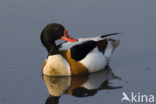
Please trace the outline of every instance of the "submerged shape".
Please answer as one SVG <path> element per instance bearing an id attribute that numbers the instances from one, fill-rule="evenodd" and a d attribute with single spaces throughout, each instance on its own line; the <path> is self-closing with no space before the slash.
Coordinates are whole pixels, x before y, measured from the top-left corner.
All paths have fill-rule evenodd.
<path id="1" fill-rule="evenodd" d="M 46 85 L 50 96 L 49 97 L 46 102 L 51 102 L 45 104 L 50 104 L 50 103 L 54 102 L 57 104 L 59 103 L 55 101 L 59 101 L 58 99 L 64 94 L 66 94 L 78 97 L 84 97 L 91 96 L 95 95 L 98 91 L 106 89 L 117 89 L 122 87 L 120 86 L 114 87 L 109 85 L 109 80 L 116 78 L 117 78 L 112 72 L 112 71 L 108 65 L 104 70 L 94 73 L 86 75 L 76 76 L 56 77 L 43 75 L 43 79 Z"/>
<path id="2" fill-rule="evenodd" d="M 114 50 L 119 44 L 120 42 L 119 40 L 109 39 L 104 38 L 106 37 L 117 34 L 119 33 L 116 33 L 108 34 L 92 38 L 82 38 L 77 40 L 71 41 L 71 37 L 69 36 L 68 35 L 67 30 L 60 24 L 53 23 L 46 26 L 43 30 L 41 34 L 41 40 L 48 52 L 48 57 L 45 61 L 42 67 L 42 70 L 43 74 L 53 76 L 63 76 L 76 75 L 89 73 L 98 71 L 104 69 L 107 64 L 108 64 Z M 67 41 L 69 42 L 56 46 L 55 41 L 58 39 L 63 39 Z"/>

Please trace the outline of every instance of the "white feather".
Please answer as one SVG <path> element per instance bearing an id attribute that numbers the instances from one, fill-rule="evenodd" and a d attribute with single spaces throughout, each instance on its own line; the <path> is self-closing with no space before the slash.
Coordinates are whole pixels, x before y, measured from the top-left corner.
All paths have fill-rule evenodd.
<path id="1" fill-rule="evenodd" d="M 74 46 L 78 44 L 81 44 L 82 42 L 83 41 L 79 42 L 80 41 L 76 42 L 69 42 L 62 44 L 60 49 L 58 50 L 67 50 Z"/>
<path id="2" fill-rule="evenodd" d="M 102 53 L 96 48 L 91 52 L 82 60 L 80 62 L 87 67 L 89 72 L 95 72 L 104 68 L 107 63 L 107 58 L 102 54 L 104 53 Z"/>
<path id="3" fill-rule="evenodd" d="M 61 50 L 65 50 L 70 48 L 75 45 L 80 44 L 86 41 L 91 41 L 89 40 L 98 41 L 103 39 L 105 39 L 100 37 L 102 36 L 97 36 L 97 37 L 83 38 L 79 38 L 77 42 L 67 42 L 61 45 L 63 46 L 59 49 Z"/>
<path id="4" fill-rule="evenodd" d="M 105 38 L 101 38 L 101 36 L 96 36 L 96 37 L 84 38 L 79 38 L 78 41 L 86 41 L 90 40 L 97 41 L 104 39 Z"/>
<path id="5" fill-rule="evenodd" d="M 82 60 L 80 62 L 87 67 L 89 72 L 95 72 L 105 68 L 106 64 L 107 65 L 112 54 L 113 48 L 110 41 L 109 43 L 108 41 L 108 44 L 105 50 L 105 53 L 104 54 L 102 53 L 96 48 L 92 51 Z"/>

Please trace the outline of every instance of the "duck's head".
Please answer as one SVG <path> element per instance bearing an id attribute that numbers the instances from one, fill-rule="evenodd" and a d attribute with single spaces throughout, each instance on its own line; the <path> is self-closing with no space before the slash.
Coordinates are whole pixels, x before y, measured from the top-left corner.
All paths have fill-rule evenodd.
<path id="1" fill-rule="evenodd" d="M 49 25 L 45 26 L 41 33 L 41 38 L 40 36 L 41 40 L 42 43 L 48 51 L 50 50 L 52 43 L 53 45 L 55 41 L 59 39 L 60 39 L 70 42 L 74 42 L 78 40 L 73 38 L 72 38 L 68 35 L 68 31 L 65 29 L 63 25 L 56 23 L 50 23 L 52 24 L 47 24 Z"/>

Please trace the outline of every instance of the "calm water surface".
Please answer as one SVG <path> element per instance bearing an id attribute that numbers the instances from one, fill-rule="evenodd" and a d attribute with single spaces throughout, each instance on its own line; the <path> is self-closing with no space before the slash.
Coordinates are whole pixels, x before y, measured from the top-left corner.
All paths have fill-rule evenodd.
<path id="1" fill-rule="evenodd" d="M 105 104 L 103 103 L 112 104 L 120 104 L 123 91 L 129 94 L 133 92 L 137 94 L 139 92 L 142 94 L 151 94 L 156 96 L 156 85 L 155 81 L 156 77 L 155 75 L 156 71 L 156 33 L 156 10 L 156 0 L 128 0 L 130 1 L 120 0 L 79 0 L 75 1 L 71 0 L 62 1 L 58 0 L 45 0 L 47 1 L 39 0 L 4 0 L 0 2 L 0 104 L 51 104 L 59 102 L 59 104 Z M 121 35 L 113 37 L 121 40 L 121 44 L 115 51 L 111 60 L 110 65 L 112 71 L 98 73 L 88 76 L 75 78 L 71 77 L 64 78 L 64 80 L 56 78 L 46 77 L 41 75 L 41 65 L 47 55 L 46 51 L 43 47 L 39 39 L 41 31 L 45 25 L 52 22 L 57 22 L 63 24 L 68 30 L 71 35 L 77 38 L 95 36 L 113 32 L 121 32 Z M 66 87 L 66 90 L 59 89 L 61 97 L 49 97 L 49 94 L 53 95 L 51 92 L 52 89 L 59 90 L 52 87 L 46 87 L 51 84 L 62 88 Z M 88 90 L 80 86 L 88 81 L 89 84 L 95 85 L 95 87 Z M 115 73 L 113 75 L 119 76 L 121 80 L 113 78 L 111 73 Z M 76 86 L 72 86 L 73 83 L 67 83 L 70 82 L 78 82 L 78 81 L 82 83 L 73 84 Z M 126 100 L 123 104 L 127 104 Z"/>

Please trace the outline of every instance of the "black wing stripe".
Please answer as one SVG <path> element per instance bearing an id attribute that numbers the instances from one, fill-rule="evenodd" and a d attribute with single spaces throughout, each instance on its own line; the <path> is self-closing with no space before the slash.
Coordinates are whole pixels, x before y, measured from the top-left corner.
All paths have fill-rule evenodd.
<path id="1" fill-rule="evenodd" d="M 79 61 L 86 57 L 87 54 L 93 50 L 96 46 L 96 42 L 94 41 L 88 41 L 83 43 L 82 43 L 78 45 L 74 46 L 70 49 L 71 51 L 70 50 L 71 54 L 71 58 L 76 60 Z"/>
<path id="2" fill-rule="evenodd" d="M 104 38 L 109 36 L 121 34 L 119 33 L 112 33 L 110 34 L 106 34 L 101 36 L 101 38 Z"/>

